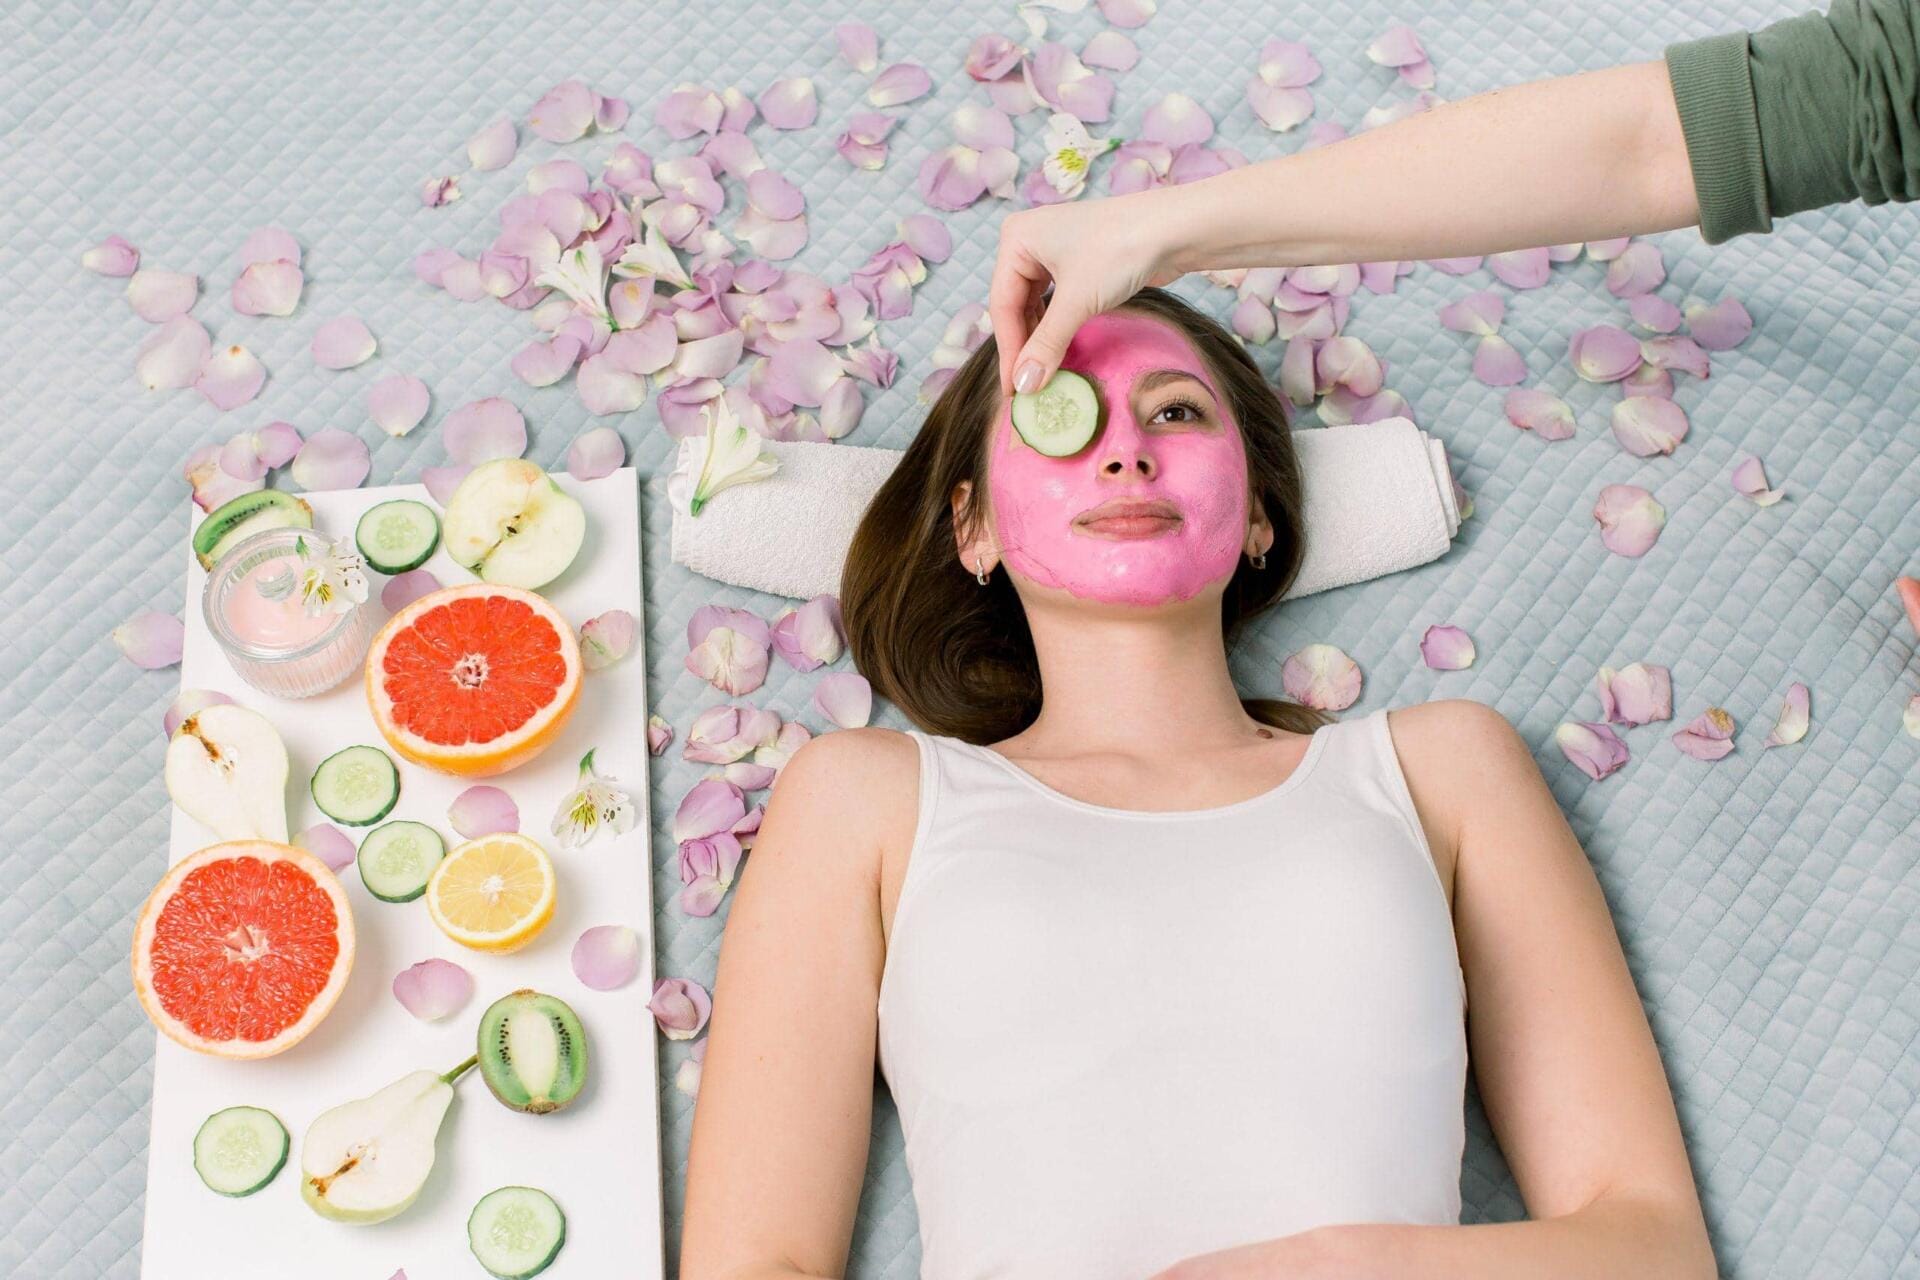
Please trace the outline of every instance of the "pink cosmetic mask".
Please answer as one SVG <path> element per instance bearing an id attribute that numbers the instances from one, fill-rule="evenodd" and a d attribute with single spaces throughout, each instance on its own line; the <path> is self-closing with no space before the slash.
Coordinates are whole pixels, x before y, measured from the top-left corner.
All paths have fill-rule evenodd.
<path id="1" fill-rule="evenodd" d="M 1246 458 L 1239 430 L 1203 361 L 1181 333 L 1157 319 L 1125 311 L 1098 314 L 1080 326 L 1060 364 L 1093 382 L 1103 417 L 1088 445 L 1068 457 L 1048 457 L 1025 443 L 1013 427 L 1010 401 L 995 424 L 987 482 L 1003 562 L 1034 583 L 1089 600 L 1147 606 L 1189 599 L 1212 583 L 1224 583 L 1235 569 L 1249 530 Z M 1170 501 L 1182 514 L 1178 524 L 1152 536 L 1106 537 L 1073 524 L 1082 512 L 1116 498 Z M 1137 397 L 1144 422 L 1136 421 L 1136 382 L 1149 371 L 1172 368 L 1193 374 L 1211 394 L 1203 397 L 1190 383 L 1171 383 Z M 1182 396 L 1199 404 L 1201 412 L 1161 413 L 1166 404 Z"/>

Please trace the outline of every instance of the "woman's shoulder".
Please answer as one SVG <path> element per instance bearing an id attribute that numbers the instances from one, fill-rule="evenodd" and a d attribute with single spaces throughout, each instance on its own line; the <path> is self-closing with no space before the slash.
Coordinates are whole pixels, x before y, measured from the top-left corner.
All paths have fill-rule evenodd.
<path id="1" fill-rule="evenodd" d="M 798 765 L 808 784 L 834 796 L 835 819 L 845 833 L 850 827 L 871 839 L 881 849 L 896 843 L 903 829 L 910 839 L 918 814 L 919 745 L 908 732 L 872 725 L 826 732 L 805 742 L 784 765 L 773 787 L 777 794 L 783 778 Z"/>

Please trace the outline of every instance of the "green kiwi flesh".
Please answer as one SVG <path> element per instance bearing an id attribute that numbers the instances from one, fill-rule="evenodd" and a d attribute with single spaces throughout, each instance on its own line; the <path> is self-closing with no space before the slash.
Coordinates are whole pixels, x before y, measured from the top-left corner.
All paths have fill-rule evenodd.
<path id="1" fill-rule="evenodd" d="M 534 1115 L 560 1110 L 577 1098 L 586 1080 L 587 1050 L 585 1032 L 575 1012 L 559 998 L 522 988 L 495 1001 L 482 1015 L 478 1033 L 478 1067 L 490 1091 L 507 1107 Z"/>

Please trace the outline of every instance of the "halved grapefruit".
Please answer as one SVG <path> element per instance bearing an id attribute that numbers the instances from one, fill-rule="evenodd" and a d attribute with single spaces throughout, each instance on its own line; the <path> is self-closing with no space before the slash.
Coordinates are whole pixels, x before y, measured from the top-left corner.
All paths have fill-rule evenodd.
<path id="1" fill-rule="evenodd" d="M 330 1010 L 345 987 L 356 947 L 350 907 L 336 876 L 315 856 L 300 847 L 248 838 L 211 845 L 175 863 L 149 895 L 135 928 L 132 951 L 133 982 L 145 1011 L 162 1032 L 191 1049 L 227 1058 L 262 1058 L 282 1052 L 306 1036 Z"/>
<path id="2" fill-rule="evenodd" d="M 366 692 L 374 720 L 394 751 L 412 762 L 459 776 L 487 776 L 503 773 L 536 756 L 555 739 L 577 703 L 583 669 L 575 631 L 544 597 L 523 588 L 472 582 L 422 595 L 393 616 L 374 639 L 366 663 Z"/>

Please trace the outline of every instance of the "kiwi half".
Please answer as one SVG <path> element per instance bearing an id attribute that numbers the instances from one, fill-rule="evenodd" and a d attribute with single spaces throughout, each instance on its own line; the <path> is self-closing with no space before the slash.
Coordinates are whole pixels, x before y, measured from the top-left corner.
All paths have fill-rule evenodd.
<path id="1" fill-rule="evenodd" d="M 192 540 L 193 549 L 202 567 L 210 570 L 226 550 L 247 536 L 266 529 L 284 527 L 313 528 L 312 509 L 304 499 L 281 490 L 261 489 L 237 496 L 208 513 L 195 530 Z"/>
<path id="2" fill-rule="evenodd" d="M 478 1034 L 478 1068 L 490 1091 L 507 1107 L 527 1113 L 543 1114 L 559 1110 L 575 1100 L 586 1081 L 587 1051 L 585 1032 L 575 1012 L 559 998 L 523 988 L 498 999 L 482 1014 Z"/>

